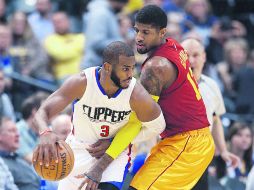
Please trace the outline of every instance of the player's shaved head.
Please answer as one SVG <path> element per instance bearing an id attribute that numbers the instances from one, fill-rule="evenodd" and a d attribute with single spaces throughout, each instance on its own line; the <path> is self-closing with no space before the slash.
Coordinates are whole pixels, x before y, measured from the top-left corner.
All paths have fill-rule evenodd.
<path id="1" fill-rule="evenodd" d="M 113 64 L 117 64 L 119 62 L 119 58 L 121 55 L 124 56 L 129 57 L 134 56 L 134 52 L 133 52 L 132 48 L 123 42 L 119 41 L 118 41 L 110 43 L 104 50 L 103 53 L 103 63 L 107 62 L 108 63 Z"/>

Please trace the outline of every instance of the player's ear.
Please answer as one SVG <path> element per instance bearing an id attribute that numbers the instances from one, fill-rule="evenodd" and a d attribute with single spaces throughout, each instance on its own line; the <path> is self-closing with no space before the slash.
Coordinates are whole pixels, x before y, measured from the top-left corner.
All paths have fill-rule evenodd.
<path id="1" fill-rule="evenodd" d="M 164 28 L 160 29 L 160 38 L 164 38 L 167 32 L 167 28 Z"/>
<path id="2" fill-rule="evenodd" d="M 112 68 L 112 65 L 110 63 L 106 62 L 103 64 L 104 70 L 108 73 L 110 73 Z"/>

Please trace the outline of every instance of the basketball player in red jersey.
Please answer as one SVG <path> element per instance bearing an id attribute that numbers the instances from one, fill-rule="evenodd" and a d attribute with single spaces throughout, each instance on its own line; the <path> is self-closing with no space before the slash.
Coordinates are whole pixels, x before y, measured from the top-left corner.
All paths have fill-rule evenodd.
<path id="1" fill-rule="evenodd" d="M 158 7 L 154 5 L 148 5 L 143 8 L 137 13 L 135 21 L 136 41 L 137 51 L 141 54 L 148 53 L 148 57 L 143 64 L 140 80 L 143 85 L 150 94 L 154 96 L 158 96 L 158 102 L 163 112 L 166 122 L 166 128 L 161 135 L 162 141 L 153 148 L 150 155 L 145 163 L 135 176 L 132 181 L 129 189 L 146 190 L 168 190 L 172 189 L 177 190 L 188 190 L 192 188 L 205 170 L 212 159 L 214 154 L 214 144 L 213 139 L 209 130 L 209 125 L 204 104 L 192 73 L 186 52 L 184 50 L 177 41 L 169 38 L 165 40 L 167 17 L 165 13 Z"/>

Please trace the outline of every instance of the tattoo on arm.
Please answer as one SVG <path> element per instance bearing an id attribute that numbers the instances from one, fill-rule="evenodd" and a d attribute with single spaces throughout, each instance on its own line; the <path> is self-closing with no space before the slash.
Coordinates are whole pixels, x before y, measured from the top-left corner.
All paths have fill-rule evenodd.
<path id="1" fill-rule="evenodd" d="M 162 82 L 158 76 L 153 68 L 149 67 L 145 68 L 143 73 L 141 75 L 140 79 L 141 83 L 148 92 L 152 95 L 154 95 L 159 96 L 161 92 L 162 88 Z"/>
<path id="2" fill-rule="evenodd" d="M 96 163 L 89 172 L 85 174 L 90 179 L 95 182 L 100 182 L 102 177 L 102 174 L 104 171 L 114 159 L 110 156 L 105 153 Z"/>

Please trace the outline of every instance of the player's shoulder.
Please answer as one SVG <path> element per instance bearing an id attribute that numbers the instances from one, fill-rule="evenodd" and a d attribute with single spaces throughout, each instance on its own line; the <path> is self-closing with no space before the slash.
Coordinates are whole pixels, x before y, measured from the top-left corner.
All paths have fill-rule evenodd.
<path id="1" fill-rule="evenodd" d="M 134 87 L 131 95 L 131 99 L 130 100 L 135 102 L 136 101 L 140 101 L 145 97 L 149 95 L 149 94 L 145 89 L 142 84 L 141 85 L 139 81 L 136 81 L 136 83 Z"/>
<path id="2" fill-rule="evenodd" d="M 80 71 L 79 73 L 72 75 L 73 80 L 82 81 L 87 80 L 87 78 L 85 70 Z"/>
<path id="3" fill-rule="evenodd" d="M 169 73 L 167 72 L 173 68 L 173 64 L 166 58 L 159 56 L 155 56 L 151 58 L 145 63 L 145 64 L 142 70 L 147 71 L 152 71 L 154 73 L 160 74 L 160 75 L 164 73 Z"/>
<path id="4" fill-rule="evenodd" d="M 149 67 L 158 68 L 163 68 L 171 62 L 167 59 L 167 58 L 159 56 L 154 56 L 152 57 L 147 61 L 145 65 Z"/>
<path id="5" fill-rule="evenodd" d="M 87 85 L 87 80 L 85 72 L 81 71 L 80 73 L 76 74 L 73 75 L 66 79 L 59 90 L 62 91 L 69 92 L 67 93 L 72 93 L 72 95 L 75 95 L 77 99 L 80 99 L 83 95 L 86 89 Z"/>
<path id="6" fill-rule="evenodd" d="M 87 81 L 87 77 L 85 71 L 82 71 L 69 77 L 64 83 L 64 85 L 68 87 L 69 88 L 82 88 L 86 87 Z"/>

